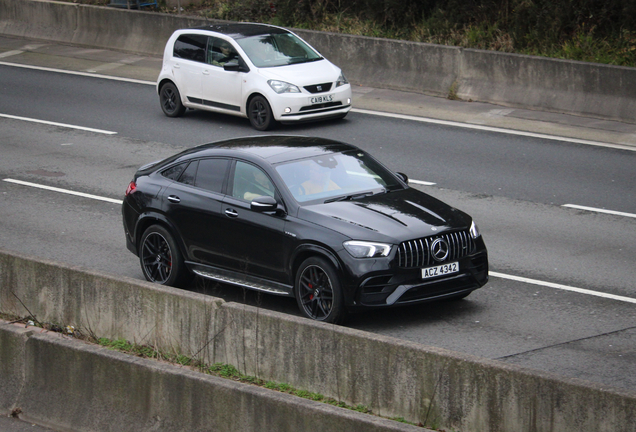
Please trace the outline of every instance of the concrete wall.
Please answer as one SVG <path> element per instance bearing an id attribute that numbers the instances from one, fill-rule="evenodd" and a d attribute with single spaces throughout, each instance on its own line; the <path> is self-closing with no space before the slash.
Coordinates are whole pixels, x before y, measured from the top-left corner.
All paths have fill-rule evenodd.
<path id="1" fill-rule="evenodd" d="M 636 68 L 620 67 L 435 45 L 301 30 L 297 30 L 298 34 L 312 44 L 333 62 L 341 67 L 351 82 L 366 86 L 416 92 L 447 97 L 454 82 L 457 96 L 463 99 L 520 107 L 636 122 Z M 204 25 L 205 20 L 180 16 L 40 0 L 0 0 L 0 33 L 11 35 L 129 51 L 142 54 L 160 56 L 167 40 L 174 29 Z"/>
<path id="2" fill-rule="evenodd" d="M 0 321 L 0 355 L 9 357 L 9 366 L 0 366 L 0 380 L 2 387 L 0 394 L 0 409 L 6 413 L 18 407 L 21 411 L 20 418 L 64 431 L 99 431 L 130 432 L 149 431 L 213 431 L 217 432 L 274 431 L 286 432 L 321 431 L 383 432 L 396 431 L 423 431 L 420 428 L 249 385 L 207 375 L 185 368 L 127 355 L 51 333 L 42 333 L 38 327 L 23 328 Z"/>
<path id="3" fill-rule="evenodd" d="M 413 422 L 441 428 L 477 432 L 593 431 L 598 432 L 636 431 L 636 394 L 448 351 L 233 303 L 227 303 L 209 296 L 85 271 L 6 252 L 0 251 L 0 312 L 22 316 L 35 315 L 39 321 L 73 326 L 101 337 L 121 338 L 193 355 L 209 363 L 221 362 L 232 364 L 244 373 L 268 380 L 283 382 L 355 405 L 361 404 L 386 417 L 402 417 Z M 16 389 L 34 385 L 41 394 L 34 400 L 43 401 L 48 397 L 58 403 L 47 408 L 59 410 L 65 403 L 59 388 L 64 388 L 72 406 L 87 403 L 86 412 L 100 404 L 92 400 L 115 383 L 91 375 L 113 368 L 106 376 L 116 376 L 119 367 L 127 370 L 142 360 L 130 360 L 125 366 L 110 366 L 107 361 L 82 359 L 83 354 L 60 354 L 56 366 L 46 364 L 51 355 L 24 344 L 24 336 L 8 338 L 0 333 L 0 379 L 3 384 L 0 396 L 0 410 L 7 412 L 21 404 L 26 416 L 36 421 L 47 418 L 42 407 L 35 409 Z M 155 412 L 171 412 L 163 405 L 166 401 L 148 396 L 157 392 L 170 401 L 179 401 L 182 396 L 179 389 L 192 385 L 177 381 L 175 391 L 152 373 L 142 379 L 115 381 L 131 404 Z M 120 411 L 135 418 L 137 411 L 128 412 L 113 399 L 102 408 L 103 415 Z M 256 415 L 245 403 L 233 402 L 226 407 L 242 407 L 234 410 Z M 65 387 L 61 377 L 82 376 Z M 187 405 L 186 412 L 196 414 L 202 405 Z M 17 358 L 29 358 L 26 372 Z M 145 412 L 141 418 L 148 423 L 152 415 Z M 63 420 L 63 413 L 52 417 Z"/>

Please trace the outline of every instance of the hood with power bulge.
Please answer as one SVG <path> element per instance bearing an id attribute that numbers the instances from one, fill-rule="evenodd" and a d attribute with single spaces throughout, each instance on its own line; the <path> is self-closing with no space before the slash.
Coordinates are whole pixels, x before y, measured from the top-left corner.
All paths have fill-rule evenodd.
<path id="1" fill-rule="evenodd" d="M 298 217 L 338 232 L 352 239 L 387 242 L 396 244 L 406 240 L 439 234 L 451 229 L 466 229 L 470 227 L 471 219 L 468 215 L 430 196 L 411 188 L 404 190 L 378 194 L 360 199 L 305 206 L 300 209 Z"/>

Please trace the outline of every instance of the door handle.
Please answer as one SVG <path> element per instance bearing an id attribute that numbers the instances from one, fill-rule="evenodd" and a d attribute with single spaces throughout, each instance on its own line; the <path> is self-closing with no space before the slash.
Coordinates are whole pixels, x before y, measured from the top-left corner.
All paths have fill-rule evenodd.
<path id="1" fill-rule="evenodd" d="M 236 210 L 229 208 L 225 210 L 225 214 L 230 217 L 238 217 L 238 212 Z"/>
<path id="2" fill-rule="evenodd" d="M 168 201 L 172 202 L 173 203 L 180 203 L 180 199 L 179 197 L 174 195 L 171 195 L 167 197 Z"/>
<path id="3" fill-rule="evenodd" d="M 210 74 L 209 70 L 203 70 L 203 75 L 208 75 Z"/>

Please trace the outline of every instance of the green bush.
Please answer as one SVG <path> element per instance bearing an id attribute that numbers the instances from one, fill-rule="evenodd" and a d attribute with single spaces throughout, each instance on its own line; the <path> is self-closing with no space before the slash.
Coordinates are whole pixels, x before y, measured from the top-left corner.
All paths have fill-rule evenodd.
<path id="1" fill-rule="evenodd" d="M 205 0 L 195 1 L 185 9 L 187 13 L 194 13 L 214 19 L 271 23 L 281 26 L 432 43 L 502 51 L 636 67 L 636 0 Z M 77 2 L 98 4 L 106 0 L 66 0 Z M 177 12 L 163 7 L 162 12 Z"/>

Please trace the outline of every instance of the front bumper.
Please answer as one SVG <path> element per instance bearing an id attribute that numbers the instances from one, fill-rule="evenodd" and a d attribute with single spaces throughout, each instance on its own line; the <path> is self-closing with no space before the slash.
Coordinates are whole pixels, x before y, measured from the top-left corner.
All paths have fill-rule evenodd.
<path id="1" fill-rule="evenodd" d="M 418 268 L 398 268 L 391 266 L 381 270 L 368 273 L 361 278 L 354 278 L 353 284 L 350 288 L 347 304 L 350 309 L 379 308 L 413 304 L 464 296 L 486 284 L 488 280 L 488 258 L 486 248 L 480 249 L 474 253 L 458 260 L 460 272 L 428 279 L 422 279 L 422 270 Z"/>
<path id="2" fill-rule="evenodd" d="M 350 85 L 348 84 L 324 93 L 311 94 L 307 92 L 291 94 L 292 93 L 270 95 L 270 102 L 274 118 L 281 123 L 292 123 L 342 117 L 346 115 L 350 110 L 352 106 L 352 94 Z M 323 99 L 327 96 L 329 96 L 328 100 Z"/>

